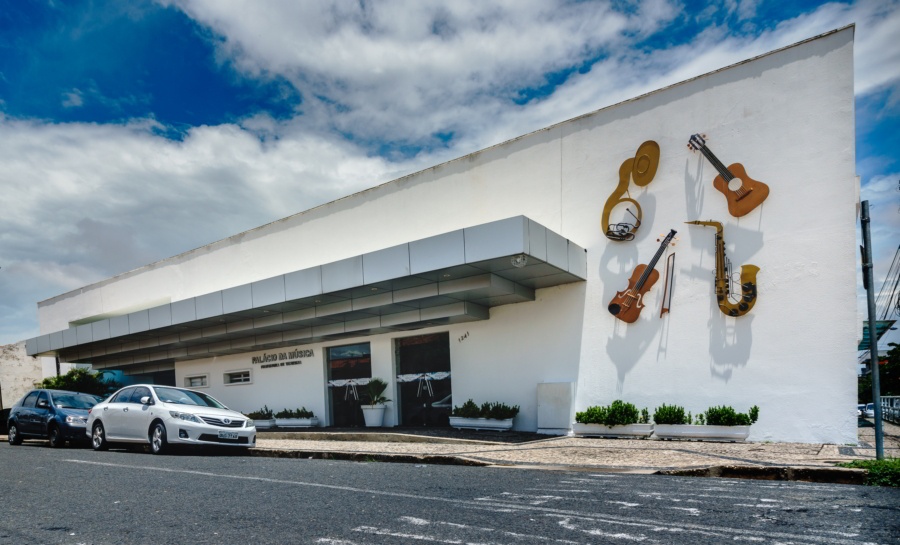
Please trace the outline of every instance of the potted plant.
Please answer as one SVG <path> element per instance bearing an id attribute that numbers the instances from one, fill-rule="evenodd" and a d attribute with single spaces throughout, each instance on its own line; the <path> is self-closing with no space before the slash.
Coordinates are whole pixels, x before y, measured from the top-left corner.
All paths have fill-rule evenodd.
<path id="1" fill-rule="evenodd" d="M 692 420 L 690 413 L 685 414 L 683 407 L 677 406 L 668 406 L 664 404 L 657 409 L 654 414 L 654 437 L 661 439 L 681 439 L 742 442 L 749 436 L 750 426 L 758 420 L 759 407 L 754 406 L 746 413 L 738 413 L 730 406 L 711 407 Z"/>
<path id="2" fill-rule="evenodd" d="M 500 402 L 485 402 L 479 407 L 471 398 L 461 406 L 453 408 L 449 420 L 452 427 L 463 429 L 488 430 L 507 430 L 512 428 L 514 417 L 519 413 L 519 406 L 510 406 Z"/>
<path id="3" fill-rule="evenodd" d="M 273 411 L 266 406 L 262 408 L 247 414 L 248 417 L 254 420 L 255 426 L 258 429 L 269 429 L 275 427 L 276 423 Z"/>
<path id="4" fill-rule="evenodd" d="M 313 412 L 303 407 L 295 410 L 285 409 L 275 414 L 275 422 L 278 427 L 317 427 L 319 422 Z"/>
<path id="5" fill-rule="evenodd" d="M 366 388 L 365 394 L 368 404 L 361 405 L 365 420 L 366 427 L 381 427 L 383 423 L 385 404 L 390 401 L 384 394 L 388 386 L 387 382 L 377 377 L 372 377 L 369 381 Z"/>
<path id="6" fill-rule="evenodd" d="M 576 412 L 575 422 L 573 426 L 573 434 L 581 436 L 621 437 L 630 438 L 645 438 L 650 436 L 653 431 L 653 425 L 649 423 L 649 411 L 645 408 L 639 412 L 634 404 L 615 399 L 609 406 L 591 406 L 582 412 Z"/>

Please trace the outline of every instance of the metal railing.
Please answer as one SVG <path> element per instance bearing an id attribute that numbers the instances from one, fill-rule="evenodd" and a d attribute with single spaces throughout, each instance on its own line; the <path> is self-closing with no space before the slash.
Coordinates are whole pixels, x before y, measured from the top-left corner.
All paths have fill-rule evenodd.
<path id="1" fill-rule="evenodd" d="M 896 424 L 900 424 L 900 396 L 882 396 L 881 399 L 882 419 Z"/>

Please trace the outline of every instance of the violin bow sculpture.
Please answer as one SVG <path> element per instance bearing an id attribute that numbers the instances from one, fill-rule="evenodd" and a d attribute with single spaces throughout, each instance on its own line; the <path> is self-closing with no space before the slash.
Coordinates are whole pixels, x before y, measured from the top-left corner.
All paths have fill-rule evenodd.
<path id="1" fill-rule="evenodd" d="M 725 196 L 729 212 L 733 217 L 741 217 L 749 213 L 763 202 L 769 194 L 769 187 L 764 183 L 754 180 L 748 176 L 743 165 L 735 163 L 727 167 L 718 159 L 706 145 L 704 137 L 699 134 L 694 134 L 689 138 L 688 148 L 694 151 L 700 151 L 716 169 L 719 173 L 713 181 L 713 186 Z"/>
<path id="2" fill-rule="evenodd" d="M 637 320 L 644 306 L 642 300 L 643 296 L 655 283 L 659 277 L 659 272 L 655 270 L 655 265 L 677 232 L 673 229 L 665 238 L 654 256 L 648 265 L 639 264 L 633 272 L 626 290 L 617 293 L 608 306 L 609 312 L 617 318 L 627 323 L 632 323 Z"/>
<path id="3" fill-rule="evenodd" d="M 722 223 L 715 221 L 690 221 L 685 223 L 712 227 L 716 229 L 716 241 L 715 290 L 719 308 L 725 315 L 735 317 L 743 316 L 751 310 L 755 304 L 757 297 L 756 276 L 760 269 L 754 265 L 746 264 L 741 267 L 740 276 L 740 287 L 741 295 L 736 298 L 732 296 L 731 285 L 731 263 L 725 254 L 725 247 Z"/>
<path id="4" fill-rule="evenodd" d="M 621 241 L 628 241 L 634 239 L 635 233 L 641 224 L 642 212 L 640 205 L 633 199 L 629 197 L 622 198 L 628 191 L 629 184 L 632 179 L 636 185 L 642 187 L 647 185 L 653 180 L 659 164 L 660 150 L 659 145 L 654 141 L 645 141 L 638 148 L 633 158 L 626 159 L 621 165 L 619 171 L 619 181 L 614 191 L 607 200 L 604 206 L 601 221 L 606 236 L 612 240 Z M 634 224 L 623 222 L 610 225 L 610 215 L 614 207 L 623 202 L 628 202 L 633 204 L 637 212 L 636 216 L 630 209 L 626 210 L 635 220 Z"/>

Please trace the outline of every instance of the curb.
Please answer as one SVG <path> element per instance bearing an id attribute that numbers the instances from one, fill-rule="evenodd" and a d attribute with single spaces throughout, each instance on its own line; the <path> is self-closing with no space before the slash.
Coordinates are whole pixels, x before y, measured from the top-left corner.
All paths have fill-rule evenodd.
<path id="1" fill-rule="evenodd" d="M 711 466 L 703 468 L 662 470 L 655 473 L 661 475 L 730 478 L 779 481 L 794 481 L 836 484 L 845 484 L 862 485 L 866 483 L 867 470 L 850 468 L 823 468 L 782 466 L 772 467 L 746 466 Z"/>
<path id="2" fill-rule="evenodd" d="M 337 451 L 310 451 L 255 448 L 251 448 L 248 452 L 253 457 L 307 459 L 338 460 L 360 462 L 416 463 L 421 464 L 466 466 L 477 467 L 489 466 L 493 464 L 456 456 L 393 454 L 345 452 Z"/>

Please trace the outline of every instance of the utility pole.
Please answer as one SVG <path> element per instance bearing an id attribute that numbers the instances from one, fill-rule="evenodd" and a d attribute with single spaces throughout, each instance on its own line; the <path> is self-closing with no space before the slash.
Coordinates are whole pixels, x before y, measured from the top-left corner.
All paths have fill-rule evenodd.
<path id="1" fill-rule="evenodd" d="M 878 357 L 878 337 L 876 327 L 876 314 L 874 290 L 872 254 L 871 249 L 869 205 L 867 200 L 861 202 L 861 223 L 863 239 L 863 282 L 867 293 L 869 338 L 870 344 L 870 362 L 872 374 L 872 396 L 874 407 L 876 450 L 876 460 L 884 460 L 883 443 L 883 434 Z"/>

